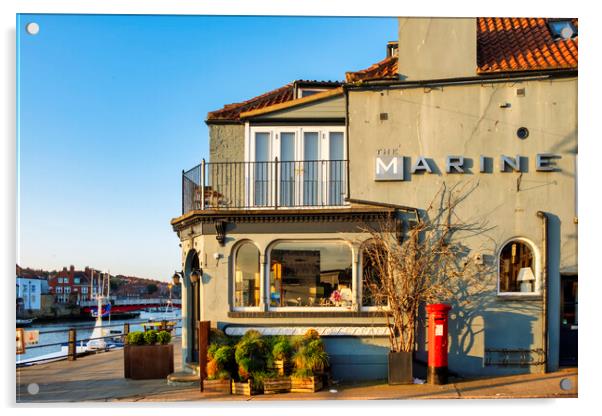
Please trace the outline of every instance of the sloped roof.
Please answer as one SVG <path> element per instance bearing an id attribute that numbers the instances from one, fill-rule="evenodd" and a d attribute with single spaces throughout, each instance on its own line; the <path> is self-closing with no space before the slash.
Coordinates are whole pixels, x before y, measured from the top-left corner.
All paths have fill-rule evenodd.
<path id="1" fill-rule="evenodd" d="M 556 19 L 532 18 L 490 18 L 482 17 L 477 19 L 477 53 L 476 74 L 504 72 L 561 69 L 576 69 L 578 65 L 578 36 L 567 40 L 555 39 L 550 30 L 548 22 Z M 398 56 L 391 56 L 363 70 L 346 73 L 346 82 L 351 82 L 381 79 L 396 79 L 398 70 Z M 569 19 L 574 26 L 578 28 L 578 19 Z M 403 60 L 403 49 L 399 52 Z"/>
<path id="2" fill-rule="evenodd" d="M 539 18 L 477 18 L 477 74 L 487 73 L 558 69 L 576 69 L 578 65 L 578 36 L 566 40 L 554 38 L 548 26 L 549 19 Z M 574 26 L 578 26 L 578 19 L 570 19 Z"/>
<path id="3" fill-rule="evenodd" d="M 352 72 L 346 72 L 346 83 L 354 82 L 373 79 L 396 79 L 398 70 L 398 56 L 390 56 L 377 63 L 373 64 L 368 68 L 363 70 Z"/>
<path id="4" fill-rule="evenodd" d="M 242 102 L 225 105 L 222 109 L 207 113 L 207 122 L 216 121 L 239 121 L 241 113 L 259 109 L 294 100 L 295 98 L 296 87 L 301 87 L 305 86 L 318 88 L 323 87 L 336 88 L 342 84 L 337 81 L 298 80 L 263 94 Z"/>

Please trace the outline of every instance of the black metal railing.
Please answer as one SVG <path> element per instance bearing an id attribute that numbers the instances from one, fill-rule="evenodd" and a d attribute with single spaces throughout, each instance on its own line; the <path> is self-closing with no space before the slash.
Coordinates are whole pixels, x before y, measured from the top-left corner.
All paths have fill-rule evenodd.
<path id="1" fill-rule="evenodd" d="M 152 321 L 146 320 L 134 320 L 123 323 L 102 325 L 102 329 L 119 327 L 123 330 L 115 333 L 110 329 L 111 334 L 98 337 L 78 337 L 78 331 L 94 330 L 96 326 L 82 325 L 72 325 L 71 327 L 54 330 L 38 330 L 38 336 L 49 334 L 65 333 L 65 339 L 58 342 L 44 343 L 40 343 L 33 345 L 28 345 L 25 350 L 29 351 L 35 349 L 50 347 L 67 346 L 67 352 L 62 355 L 57 355 L 50 357 L 34 358 L 22 360 L 17 359 L 16 366 L 18 367 L 45 362 L 61 360 L 67 359 L 71 361 L 76 360 L 78 356 L 83 355 L 90 352 L 78 352 L 77 346 L 83 346 L 83 342 L 95 340 L 108 340 L 125 342 L 125 339 L 130 331 L 131 326 L 142 326 L 145 332 L 149 329 L 166 330 L 172 333 L 172 339 L 178 338 L 177 329 L 182 329 L 181 318 L 175 318 Z M 100 349 L 93 352 L 102 352 Z M 109 352 L 109 347 L 104 350 Z"/>
<path id="2" fill-rule="evenodd" d="M 344 205 L 348 178 L 347 174 L 348 160 L 340 160 L 280 161 L 276 158 L 272 161 L 240 162 L 203 162 L 190 170 L 182 172 L 182 215 L 193 210 L 216 209 L 234 209 L 316 207 L 331 207 Z"/>

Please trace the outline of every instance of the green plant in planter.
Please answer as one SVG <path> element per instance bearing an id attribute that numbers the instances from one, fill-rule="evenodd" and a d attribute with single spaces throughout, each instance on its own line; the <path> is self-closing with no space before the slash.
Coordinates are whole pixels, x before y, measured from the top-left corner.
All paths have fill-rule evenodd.
<path id="1" fill-rule="evenodd" d="M 293 346 L 290 341 L 287 337 L 279 337 L 273 345 L 272 350 L 272 355 L 274 359 L 279 360 L 288 360 L 292 356 L 293 350 Z"/>
<path id="2" fill-rule="evenodd" d="M 264 391 L 264 383 L 266 379 L 272 378 L 278 375 L 274 372 L 270 371 L 254 371 L 250 373 L 250 378 L 252 381 L 252 386 L 254 390 L 259 391 Z"/>
<path id="3" fill-rule="evenodd" d="M 267 359 L 270 351 L 261 335 L 258 331 L 248 331 L 239 341 L 236 345 L 235 350 L 235 361 L 238 366 L 238 375 L 243 381 L 249 379 L 251 373 L 266 370 Z"/>
<path id="4" fill-rule="evenodd" d="M 131 332 L 127 334 L 126 340 L 129 345 L 144 345 L 145 342 L 144 337 L 144 332 L 142 331 L 134 331 L 136 332 Z"/>
<path id="5" fill-rule="evenodd" d="M 156 339 L 159 344 L 165 345 L 170 343 L 172 337 L 170 332 L 164 330 L 159 332 L 158 331 Z"/>
<path id="6" fill-rule="evenodd" d="M 304 337 L 303 341 L 293 356 L 293 360 L 296 369 L 295 374 L 296 376 L 305 377 L 311 376 L 316 372 L 321 372 L 329 365 L 329 357 L 325 350 L 323 342 L 320 338 L 313 337 Z"/>
<path id="7" fill-rule="evenodd" d="M 157 335 L 158 331 L 154 330 L 149 330 L 144 333 L 144 340 L 146 345 L 154 345 L 157 341 Z"/>
<path id="8" fill-rule="evenodd" d="M 230 374 L 235 373 L 237 368 L 234 359 L 234 348 L 228 345 L 211 344 L 208 349 L 207 358 L 208 358 L 207 367 L 207 375 L 209 380 L 218 379 L 226 379 L 230 377 Z"/>

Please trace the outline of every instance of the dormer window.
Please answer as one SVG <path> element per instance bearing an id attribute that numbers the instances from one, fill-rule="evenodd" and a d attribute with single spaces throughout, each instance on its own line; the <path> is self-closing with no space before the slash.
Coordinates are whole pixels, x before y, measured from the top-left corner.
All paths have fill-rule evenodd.
<path id="1" fill-rule="evenodd" d="M 326 89 L 305 88 L 298 88 L 297 98 L 302 98 L 317 94 L 328 90 Z"/>
<path id="2" fill-rule="evenodd" d="M 555 40 L 567 40 L 578 36 L 578 32 L 577 29 L 570 20 L 566 19 L 567 20 L 552 20 L 548 21 L 548 25 L 552 35 Z"/>

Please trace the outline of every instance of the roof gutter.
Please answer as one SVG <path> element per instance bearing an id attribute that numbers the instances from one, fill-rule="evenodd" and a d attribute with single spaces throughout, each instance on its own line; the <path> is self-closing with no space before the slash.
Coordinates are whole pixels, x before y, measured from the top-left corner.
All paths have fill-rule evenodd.
<path id="1" fill-rule="evenodd" d="M 388 88 L 395 89 L 400 89 L 424 87 L 431 87 L 451 85 L 461 85 L 485 83 L 500 83 L 512 81 L 523 81 L 540 80 L 565 77 L 573 77 L 578 75 L 578 69 L 571 69 L 569 70 L 556 70 L 534 71 L 514 73 L 492 74 L 464 77 L 412 81 L 392 80 L 376 80 L 360 81 L 356 83 L 345 84 L 344 88 L 351 90 L 376 89 Z"/>
<path id="2" fill-rule="evenodd" d="M 396 204 L 386 203 L 374 201 L 370 201 L 358 199 L 350 198 L 345 198 L 346 202 L 359 204 L 366 205 L 378 206 L 380 207 L 397 209 L 414 212 L 417 222 L 420 222 L 420 218 L 418 208 Z"/>

